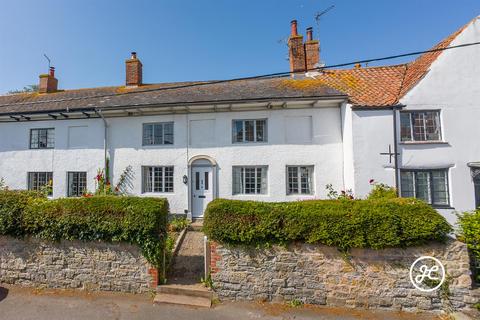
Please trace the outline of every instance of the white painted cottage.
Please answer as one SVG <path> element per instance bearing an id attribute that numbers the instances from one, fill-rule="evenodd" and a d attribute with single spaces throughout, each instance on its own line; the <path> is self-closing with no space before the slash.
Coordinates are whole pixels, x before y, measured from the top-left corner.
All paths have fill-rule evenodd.
<path id="1" fill-rule="evenodd" d="M 319 62 L 318 41 L 313 40 L 311 29 L 307 29 L 307 38 L 304 43 L 294 20 L 289 45 L 291 70 L 295 76 L 221 82 L 198 82 L 147 84 L 142 83 L 142 64 L 134 52 L 126 62 L 126 86 L 59 91 L 53 68 L 48 75 L 40 75 L 40 92 L 0 96 L 0 175 L 11 189 L 38 189 L 49 180 L 53 181 L 53 197 L 79 196 L 95 189 L 95 178 L 98 170 L 108 166 L 112 183 L 116 183 L 126 167 L 131 166 L 132 174 L 127 184 L 128 193 L 146 196 L 160 196 L 168 198 L 173 213 L 188 213 L 195 217 L 201 217 L 208 202 L 217 197 L 266 201 L 286 201 L 326 197 L 325 184 L 332 184 L 335 189 L 350 189 L 359 197 L 370 192 L 370 179 L 396 186 L 402 195 L 422 198 L 439 208 L 453 223 L 453 210 L 472 210 L 480 203 L 480 180 L 480 147 L 474 139 L 479 135 L 480 127 L 474 123 L 480 112 L 480 86 L 479 45 L 424 54 L 411 63 L 381 67 L 365 67 L 304 73 Z M 437 48 L 480 41 L 480 22 L 477 18 L 439 44 Z"/>

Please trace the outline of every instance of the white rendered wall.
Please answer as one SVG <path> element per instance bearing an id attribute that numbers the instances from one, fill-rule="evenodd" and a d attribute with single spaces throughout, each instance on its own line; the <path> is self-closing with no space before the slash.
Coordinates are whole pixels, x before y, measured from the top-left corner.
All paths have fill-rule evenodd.
<path id="1" fill-rule="evenodd" d="M 454 209 L 441 211 L 451 223 L 457 220 L 453 211 L 462 211 L 475 209 L 474 186 L 467 163 L 480 161 L 480 127 L 479 123 L 480 115 L 480 46 L 472 46 L 444 51 L 432 65 L 427 75 L 400 102 L 406 105 L 405 110 L 433 110 L 440 109 L 441 114 L 442 134 L 444 144 L 402 144 L 400 149 L 401 153 L 400 166 L 404 168 L 449 168 L 450 204 Z M 480 41 L 480 20 L 476 19 L 452 42 L 451 46 Z"/>
<path id="2" fill-rule="evenodd" d="M 97 174 L 97 169 L 102 169 L 104 160 L 103 137 L 104 130 L 102 121 L 97 119 L 89 120 L 62 120 L 2 123 L 0 127 L 0 177 L 4 178 L 7 185 L 12 189 L 27 189 L 27 172 L 45 171 L 53 173 L 54 186 L 53 191 L 53 197 L 62 197 L 67 195 L 67 171 L 87 171 L 87 189 L 93 191 L 95 187 L 93 177 Z M 29 149 L 30 128 L 55 128 L 55 149 Z M 70 127 L 87 126 L 82 141 L 86 147 L 73 148 L 68 144 L 69 129 Z"/>
<path id="3" fill-rule="evenodd" d="M 356 197 L 364 198 L 370 192 L 372 187 L 369 182 L 372 179 L 379 183 L 384 183 L 391 186 L 395 186 L 394 158 L 390 159 L 388 155 L 382 155 L 380 154 L 389 152 L 389 144 L 391 147 L 391 151 L 394 152 L 393 121 L 393 114 L 391 110 L 357 110 L 353 109 L 352 114 L 353 165 L 354 187 L 353 189 Z"/>
<path id="4" fill-rule="evenodd" d="M 325 197 L 325 185 L 331 182 L 336 189 L 343 189 L 343 158 L 340 107 L 325 108 L 289 109 L 281 110 L 187 114 L 116 118 L 107 118 L 108 126 L 109 151 L 112 181 L 114 185 L 126 167 L 131 165 L 134 177 L 130 193 L 141 195 L 141 166 L 174 166 L 174 193 L 145 194 L 151 196 L 161 196 L 169 199 L 171 212 L 182 213 L 188 208 L 188 188 L 182 181 L 182 177 L 188 174 L 188 160 L 197 155 L 206 155 L 216 160 L 218 164 L 218 196 L 225 198 L 247 199 L 263 201 L 284 201 Z M 0 177 L 4 177 L 8 186 L 13 189 L 27 189 L 27 171 L 54 171 L 54 197 L 66 197 L 66 181 L 67 171 L 87 171 L 88 190 L 94 191 L 94 177 L 98 169 L 103 168 L 103 122 L 99 118 L 89 120 L 67 120 L 9 123 L 0 125 Z M 268 165 L 268 191 L 266 195 L 232 196 L 232 168 L 236 165 Z M 260 119 L 268 119 L 268 143 L 232 144 L 232 119 Z M 314 165 L 314 194 L 310 196 L 286 196 L 286 165 Z M 142 124 L 150 122 L 164 122 L 174 120 L 174 146 L 142 146 Z M 214 125 L 214 141 L 197 146 L 187 146 L 188 126 L 189 120 L 211 120 Z M 299 117 L 300 121 L 311 118 L 311 141 L 287 143 L 286 131 L 289 117 Z M 50 128 L 55 127 L 55 149 L 43 150 L 29 150 L 29 129 L 34 128 Z M 88 134 L 85 138 L 88 143 L 88 148 L 68 149 L 68 126 L 88 126 Z M 298 129 L 307 132 L 305 128 Z"/>

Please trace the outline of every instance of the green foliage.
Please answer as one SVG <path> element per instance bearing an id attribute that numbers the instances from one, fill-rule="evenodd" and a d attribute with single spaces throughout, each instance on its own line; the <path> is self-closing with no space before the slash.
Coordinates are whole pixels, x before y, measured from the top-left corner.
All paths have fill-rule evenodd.
<path id="1" fill-rule="evenodd" d="M 298 299 L 295 299 L 288 302 L 288 306 L 295 308 L 302 307 L 304 304 L 304 302 Z"/>
<path id="2" fill-rule="evenodd" d="M 475 210 L 477 211 L 471 212 L 465 212 L 458 215 L 458 223 L 459 227 L 458 232 L 458 238 L 466 243 L 468 247 L 480 262 L 480 209 Z"/>
<path id="3" fill-rule="evenodd" d="M 168 203 L 165 199 L 155 198 L 101 196 L 86 198 L 65 198 L 53 200 L 47 200 L 43 195 L 35 193 L 22 191 L 0 191 L 0 233 L 15 236 L 29 235 L 53 241 L 70 240 L 120 242 L 126 242 L 138 245 L 149 262 L 156 266 L 161 266 L 166 237 L 166 226 L 168 210 Z"/>
<path id="4" fill-rule="evenodd" d="M 204 286 L 213 290 L 214 288 L 214 284 L 210 272 L 207 277 L 204 279 L 202 276 L 200 280 L 201 282 Z"/>
<path id="5" fill-rule="evenodd" d="M 350 248 L 367 248 L 380 249 L 388 247 L 403 247 L 422 244 L 431 240 L 443 241 L 452 228 L 441 215 L 430 206 L 422 201 L 406 198 L 392 199 L 360 200 L 314 200 L 280 203 L 274 203 L 218 199 L 211 201 L 206 210 L 203 229 L 206 235 L 212 239 L 227 244 L 262 245 L 266 243 L 288 243 L 294 241 L 323 244 L 337 247 L 344 251 Z"/>
<path id="6" fill-rule="evenodd" d="M 479 312 L 480 310 L 480 302 L 476 303 L 475 302 L 474 306 Z"/>
<path id="7" fill-rule="evenodd" d="M 5 181 L 3 177 L 0 177 L 0 191 L 7 189 L 7 187 Z"/>
<path id="8" fill-rule="evenodd" d="M 328 199 L 333 200 L 352 200 L 355 198 L 351 189 L 346 190 L 342 190 L 339 192 L 334 189 L 332 184 L 327 184 L 325 187 L 327 191 L 327 195 Z"/>
<path id="9" fill-rule="evenodd" d="M 39 87 L 37 84 L 34 84 L 25 86 L 21 89 L 17 89 L 9 91 L 8 90 L 8 94 L 12 94 L 27 93 L 32 93 L 37 92 L 39 91 Z"/>
<path id="10" fill-rule="evenodd" d="M 457 231 L 458 235 L 458 239 L 466 243 L 472 254 L 474 260 L 478 263 L 480 263 L 480 209 L 475 210 L 477 211 L 471 212 L 465 212 L 458 215 L 458 225 L 459 227 Z M 474 270 L 474 278 L 477 283 L 480 283 L 480 271 L 478 268 Z"/>
<path id="11" fill-rule="evenodd" d="M 392 187 L 382 183 L 377 183 L 372 180 L 371 181 L 372 189 L 369 194 L 368 193 L 367 199 L 389 199 L 398 198 L 397 194 L 396 189 Z"/>
<path id="12" fill-rule="evenodd" d="M 31 201 L 37 198 L 39 199 L 43 199 L 44 195 L 40 193 L 31 191 L 26 191 L 10 190 L 4 189 L 6 190 L 0 190 L 0 235 L 22 236 L 24 233 L 22 226 L 22 216 L 25 209 Z"/>
<path id="13" fill-rule="evenodd" d="M 177 232 L 181 231 L 189 226 L 190 223 L 186 218 L 182 217 L 180 218 L 175 218 L 170 221 L 169 226 L 169 230 L 172 231 Z"/>

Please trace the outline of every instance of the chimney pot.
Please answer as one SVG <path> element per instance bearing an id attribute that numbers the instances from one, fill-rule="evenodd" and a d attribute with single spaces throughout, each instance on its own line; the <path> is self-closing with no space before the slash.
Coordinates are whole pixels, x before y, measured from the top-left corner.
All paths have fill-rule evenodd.
<path id="1" fill-rule="evenodd" d="M 307 37 L 307 41 L 312 41 L 313 39 L 313 29 L 312 27 L 308 27 L 306 30 Z"/>
<path id="2" fill-rule="evenodd" d="M 49 75 L 52 77 L 54 77 L 55 69 L 55 67 L 50 67 L 49 70 Z"/>
<path id="3" fill-rule="evenodd" d="M 297 20 L 292 20 L 291 23 L 291 36 L 296 36 L 298 35 L 297 26 Z"/>
<path id="4" fill-rule="evenodd" d="M 135 52 L 131 52 L 131 59 L 137 59 L 137 53 Z"/>

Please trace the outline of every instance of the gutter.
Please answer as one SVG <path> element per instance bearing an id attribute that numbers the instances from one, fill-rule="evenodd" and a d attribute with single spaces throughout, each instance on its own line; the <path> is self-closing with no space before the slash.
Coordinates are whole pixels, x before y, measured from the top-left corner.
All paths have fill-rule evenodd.
<path id="1" fill-rule="evenodd" d="M 104 127 L 104 175 L 105 183 L 109 181 L 108 172 L 108 165 L 107 148 L 108 144 L 107 133 L 108 124 L 103 114 L 101 109 L 95 109 L 95 113 L 100 116 L 100 117 L 103 121 Z"/>

